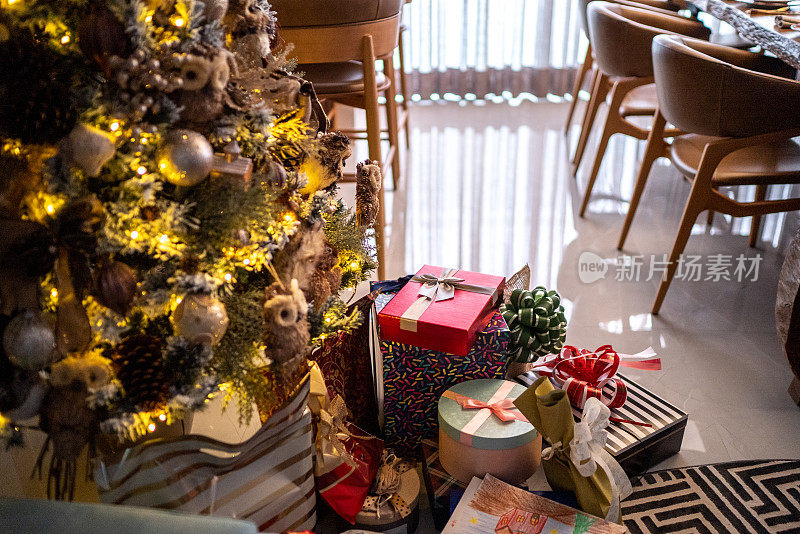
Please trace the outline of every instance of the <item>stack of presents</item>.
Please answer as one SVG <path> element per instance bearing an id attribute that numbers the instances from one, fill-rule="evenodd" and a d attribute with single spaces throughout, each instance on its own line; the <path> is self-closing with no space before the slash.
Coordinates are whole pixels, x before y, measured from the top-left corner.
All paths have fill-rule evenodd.
<path id="1" fill-rule="evenodd" d="M 620 528 L 619 503 L 630 491 L 629 479 L 679 451 L 688 415 L 618 372 L 620 367 L 657 372 L 661 364 L 651 348 L 635 355 L 621 354 L 609 345 L 585 348 L 564 345 L 567 325 L 558 294 L 540 287 L 530 289 L 527 268 L 510 278 L 426 265 L 414 275 L 396 281 L 372 283 L 372 292 L 357 304 L 368 318 L 354 340 L 336 340 L 314 355 L 317 380 L 312 380 L 312 408 L 318 415 L 316 485 L 320 495 L 346 522 L 366 531 L 384 531 L 401 527 L 412 533 L 418 523 L 420 499 L 428 499 L 437 529 L 452 533 L 469 531 L 458 525 L 459 507 L 472 506 L 472 522 L 493 520 L 491 532 L 540 532 L 545 523 L 549 532 L 616 532 Z M 474 496 L 482 494 L 477 484 L 504 484 L 536 500 L 517 499 L 504 510 L 497 499 L 487 504 Z M 546 510 L 562 510 L 557 522 Z M 549 527 L 558 523 L 564 530 Z"/>

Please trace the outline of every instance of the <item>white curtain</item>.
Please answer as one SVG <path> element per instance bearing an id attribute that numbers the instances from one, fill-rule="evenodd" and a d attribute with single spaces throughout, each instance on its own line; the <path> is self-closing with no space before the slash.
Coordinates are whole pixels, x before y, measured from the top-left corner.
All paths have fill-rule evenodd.
<path id="1" fill-rule="evenodd" d="M 481 98 L 490 95 L 515 96 L 526 93 L 539 97 L 562 95 L 570 90 L 576 66 L 582 61 L 586 43 L 580 25 L 577 0 L 414 0 L 405 6 L 404 21 L 409 29 L 405 33 L 405 67 L 408 74 L 410 93 L 424 99 L 454 95 L 458 97 Z"/>

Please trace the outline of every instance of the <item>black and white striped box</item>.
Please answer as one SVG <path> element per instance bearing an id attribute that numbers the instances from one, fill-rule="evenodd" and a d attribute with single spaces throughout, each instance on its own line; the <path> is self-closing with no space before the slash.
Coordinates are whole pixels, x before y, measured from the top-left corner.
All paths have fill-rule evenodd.
<path id="1" fill-rule="evenodd" d="M 622 375 L 616 375 L 627 384 L 628 393 L 626 403 L 620 408 L 612 409 L 612 417 L 649 424 L 649 427 L 627 423 L 611 422 L 608 428 L 608 438 L 606 449 L 620 464 L 629 476 L 641 474 L 651 467 L 679 452 L 688 418 L 687 414 Z M 517 377 L 517 382 L 530 387 L 539 376 L 533 372 L 528 372 Z M 611 394 L 612 386 L 606 386 L 605 393 Z M 581 413 L 577 410 L 573 410 L 577 418 Z"/>

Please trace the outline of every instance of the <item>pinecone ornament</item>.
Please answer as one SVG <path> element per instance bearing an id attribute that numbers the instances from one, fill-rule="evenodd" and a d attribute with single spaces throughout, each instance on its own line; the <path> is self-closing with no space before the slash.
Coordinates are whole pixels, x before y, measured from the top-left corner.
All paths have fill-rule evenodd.
<path id="1" fill-rule="evenodd" d="M 169 398 L 170 383 L 167 370 L 164 364 L 162 340 L 156 337 L 143 334 L 137 334 L 125 338 L 121 343 L 117 345 L 112 358 L 117 377 L 122 385 L 127 397 L 142 411 L 153 411 L 162 407 Z"/>
<path id="2" fill-rule="evenodd" d="M 0 135 L 18 139 L 25 143 L 37 144 L 42 143 L 54 144 L 73 130 L 78 115 L 71 95 L 75 84 L 70 63 L 49 47 L 39 44 L 31 33 L 26 30 L 19 30 L 8 39 L 0 43 Z"/>
<path id="3" fill-rule="evenodd" d="M 360 226 L 370 226 L 374 224 L 376 220 L 381 200 L 380 197 L 382 177 L 379 164 L 375 161 L 366 160 L 357 164 L 356 181 L 356 223 Z"/>

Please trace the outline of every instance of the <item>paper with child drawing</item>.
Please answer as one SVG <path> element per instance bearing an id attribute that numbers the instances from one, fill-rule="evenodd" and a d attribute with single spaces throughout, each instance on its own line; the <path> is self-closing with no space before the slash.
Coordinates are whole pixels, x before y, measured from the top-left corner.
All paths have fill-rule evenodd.
<path id="1" fill-rule="evenodd" d="M 476 477 L 472 479 L 442 534 L 580 534 L 585 533 L 614 534 L 627 532 L 623 526 L 586 514 L 567 506 L 549 500 L 503 482 L 488 474 L 483 480 Z"/>

